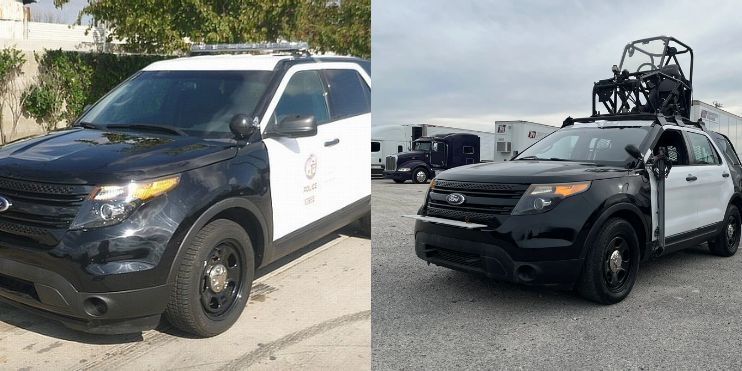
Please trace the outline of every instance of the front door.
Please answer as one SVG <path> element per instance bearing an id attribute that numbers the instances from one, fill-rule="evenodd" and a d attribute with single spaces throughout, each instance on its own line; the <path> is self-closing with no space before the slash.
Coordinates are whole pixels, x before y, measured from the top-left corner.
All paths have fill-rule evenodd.
<path id="1" fill-rule="evenodd" d="M 689 158 L 686 143 L 681 131 L 674 129 L 665 129 L 654 149 L 656 154 L 660 146 L 666 148 L 666 153 L 672 164 L 672 168 L 668 176 L 665 180 L 665 236 L 669 237 L 701 227 L 698 222 L 698 204 L 696 200 L 698 190 L 689 176 L 692 172 L 692 168 L 689 163 Z"/>
<path id="2" fill-rule="evenodd" d="M 261 124 L 261 129 L 264 133 L 269 123 L 280 125 L 282 118 L 292 116 L 313 117 L 318 124 L 318 134 L 313 136 L 296 138 L 286 137 L 270 137 L 263 140 L 268 152 L 270 175 L 270 187 L 273 216 L 273 241 L 277 240 L 321 218 L 327 211 L 321 192 L 331 174 L 332 167 L 325 164 L 327 159 L 323 157 L 324 140 L 331 135 L 323 124 L 329 122 L 330 116 L 325 87 L 320 70 L 307 68 L 311 65 L 298 65 L 290 68 L 281 82 Z"/>

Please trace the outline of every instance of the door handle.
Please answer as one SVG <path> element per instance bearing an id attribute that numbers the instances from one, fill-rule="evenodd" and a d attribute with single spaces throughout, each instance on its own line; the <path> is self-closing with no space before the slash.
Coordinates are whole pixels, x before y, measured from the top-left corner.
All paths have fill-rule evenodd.
<path id="1" fill-rule="evenodd" d="M 696 181 L 697 179 L 697 177 L 689 174 L 686 178 L 686 181 L 690 182 L 692 181 Z"/>
<path id="2" fill-rule="evenodd" d="M 337 138 L 334 139 L 329 141 L 326 141 L 324 144 L 325 147 L 328 147 L 333 146 L 339 144 L 340 140 Z"/>
<path id="3" fill-rule="evenodd" d="M 727 178 L 731 175 L 728 173 L 724 173 L 721 175 L 725 178 Z"/>

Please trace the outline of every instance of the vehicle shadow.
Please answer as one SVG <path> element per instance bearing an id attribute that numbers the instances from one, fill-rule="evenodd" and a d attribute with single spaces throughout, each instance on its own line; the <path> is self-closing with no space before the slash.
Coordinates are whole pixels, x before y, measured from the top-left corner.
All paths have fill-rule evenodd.
<path id="1" fill-rule="evenodd" d="M 565 309 L 578 311 L 592 308 L 598 310 L 612 307 L 584 300 L 575 290 L 561 289 L 539 286 L 531 286 L 495 280 L 482 276 L 442 268 L 428 280 L 414 281 L 410 292 L 428 293 L 437 291 L 438 299 L 419 299 L 418 305 L 427 302 L 438 300 L 444 311 L 450 310 L 450 306 L 469 302 L 495 309 L 522 307 L 525 302 L 533 310 L 559 311 Z M 643 262 L 640 268 L 634 289 L 627 300 L 632 300 L 652 289 L 652 282 L 670 276 L 687 274 L 688 270 L 703 270 L 710 263 L 720 262 L 722 258 L 712 255 L 705 244 L 672 253 L 665 256 Z M 685 282 L 675 281 L 675 285 L 681 285 Z"/>
<path id="2" fill-rule="evenodd" d="M 119 344 L 140 342 L 144 340 L 143 332 L 120 335 L 89 334 L 70 329 L 58 322 L 14 307 L 0 302 L 0 336 L 4 332 L 11 332 L 21 330 L 33 332 L 45 336 L 68 341 L 94 345 Z M 342 235 L 363 238 L 368 238 L 357 223 L 353 223 L 338 230 L 316 241 L 261 269 L 257 273 L 256 278 L 261 277 L 342 236 Z M 191 335 L 172 327 L 163 316 L 161 323 L 154 331 L 177 337 L 188 338 L 196 338 Z"/>

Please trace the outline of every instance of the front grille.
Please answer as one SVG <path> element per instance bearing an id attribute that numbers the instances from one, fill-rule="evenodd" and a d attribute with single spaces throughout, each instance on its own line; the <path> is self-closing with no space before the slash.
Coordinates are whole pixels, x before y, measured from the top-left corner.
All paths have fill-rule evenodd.
<path id="1" fill-rule="evenodd" d="M 395 155 L 391 155 L 386 157 L 386 161 L 385 168 L 388 171 L 396 171 L 397 169 L 397 156 Z"/>
<path id="2" fill-rule="evenodd" d="M 56 184 L 26 181 L 4 178 L 0 178 L 0 195 L 10 201 L 13 205 L 7 210 L 0 213 L 0 237 L 12 237 L 31 240 L 44 245 L 55 245 L 63 232 L 67 230 L 74 219 L 82 203 L 92 190 L 92 186 Z"/>
<path id="3" fill-rule="evenodd" d="M 480 255 L 441 248 L 434 248 L 426 251 L 426 257 L 432 259 L 440 261 L 447 262 L 462 266 L 483 270 L 483 261 Z"/>
<path id="4" fill-rule="evenodd" d="M 438 180 L 429 194 L 427 210 L 427 216 L 438 217 L 468 222 L 491 224 L 495 221 L 498 215 L 509 215 L 528 187 L 528 184 L 511 184 L 468 182 Z M 448 204 L 447 197 L 452 193 L 458 193 L 464 196 L 465 200 L 461 205 Z"/>

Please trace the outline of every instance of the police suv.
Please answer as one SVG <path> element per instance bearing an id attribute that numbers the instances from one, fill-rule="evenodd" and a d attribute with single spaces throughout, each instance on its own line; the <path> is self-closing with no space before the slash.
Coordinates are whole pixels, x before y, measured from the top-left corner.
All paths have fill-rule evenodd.
<path id="1" fill-rule="evenodd" d="M 154 328 L 164 314 L 175 327 L 199 336 L 213 336 L 226 330 L 237 320 L 247 302 L 256 270 L 359 218 L 370 223 L 370 187 L 367 148 L 370 137 L 370 64 L 364 60 L 342 57 L 314 57 L 294 51 L 295 46 L 270 45 L 274 53 L 226 55 L 222 52 L 253 50 L 256 45 L 200 47 L 199 51 L 216 54 L 160 61 L 141 70 L 86 110 L 71 128 L 7 145 L 0 149 L 0 300 L 58 320 L 73 328 L 90 332 L 122 333 Z"/>

